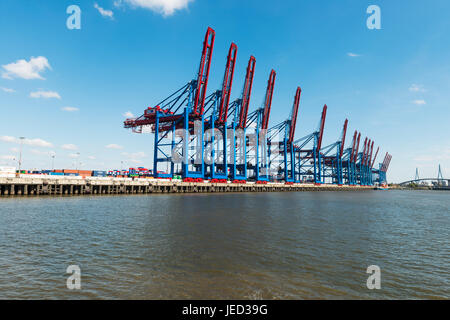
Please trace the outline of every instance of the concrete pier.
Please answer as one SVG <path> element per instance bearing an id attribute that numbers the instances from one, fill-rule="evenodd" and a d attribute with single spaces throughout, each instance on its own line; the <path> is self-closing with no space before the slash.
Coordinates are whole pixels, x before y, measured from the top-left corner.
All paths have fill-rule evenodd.
<path id="1" fill-rule="evenodd" d="M 374 187 L 301 184 L 286 185 L 282 183 L 255 184 L 249 182 L 245 184 L 221 183 L 187 183 L 179 181 L 148 179 L 104 178 L 100 179 L 92 178 L 81 179 L 59 178 L 60 179 L 42 177 L 42 178 L 0 178 L 0 196 L 10 196 L 77 195 L 106 195 L 129 194 L 172 193 L 212 193 L 235 192 L 284 192 L 307 191 L 342 191 L 373 190 Z"/>

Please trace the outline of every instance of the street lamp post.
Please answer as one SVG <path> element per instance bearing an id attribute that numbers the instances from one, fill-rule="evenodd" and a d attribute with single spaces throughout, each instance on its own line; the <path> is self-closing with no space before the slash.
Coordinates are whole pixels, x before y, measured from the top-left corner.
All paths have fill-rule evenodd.
<path id="1" fill-rule="evenodd" d="M 21 137 L 19 138 L 20 140 L 20 145 L 19 162 L 19 170 L 18 174 L 20 175 L 21 171 L 22 159 L 22 154 L 23 142 L 25 138 L 26 137 Z"/>
<path id="2" fill-rule="evenodd" d="M 55 154 L 53 154 L 51 155 L 52 159 L 52 171 L 54 171 L 54 164 Z"/>
<path id="3" fill-rule="evenodd" d="M 80 153 L 79 152 L 75 153 L 77 154 L 76 165 L 76 170 L 78 170 L 79 160 Z"/>

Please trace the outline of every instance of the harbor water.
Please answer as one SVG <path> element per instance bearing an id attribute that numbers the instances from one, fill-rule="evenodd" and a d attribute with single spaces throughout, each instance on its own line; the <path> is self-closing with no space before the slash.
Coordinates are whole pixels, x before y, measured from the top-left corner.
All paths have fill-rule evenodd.
<path id="1" fill-rule="evenodd" d="M 0 299 L 323 299 L 450 299 L 450 194 L 445 191 L 392 191 L 335 192 L 234 193 L 214 194 L 163 194 L 108 196 L 0 197 Z M 81 290 L 69 290 L 66 285 L 68 265 L 78 265 L 81 271 Z M 372 265 L 380 266 L 381 274 L 381 289 L 369 290 L 366 284 L 368 276 L 367 268 Z"/>

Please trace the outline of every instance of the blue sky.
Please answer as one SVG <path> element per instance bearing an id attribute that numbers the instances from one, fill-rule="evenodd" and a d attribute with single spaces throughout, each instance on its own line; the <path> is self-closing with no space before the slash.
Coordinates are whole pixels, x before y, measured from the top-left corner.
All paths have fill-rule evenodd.
<path id="1" fill-rule="evenodd" d="M 250 111 L 261 105 L 270 68 L 275 68 L 277 74 L 270 126 L 288 118 L 297 85 L 303 88 L 296 134 L 298 138 L 311 132 L 317 127 L 323 103 L 329 106 L 324 139 L 325 145 L 338 140 L 345 117 L 349 119 L 348 145 L 355 129 L 374 140 L 381 151 L 380 161 L 386 150 L 393 155 L 388 177 L 392 182 L 413 178 L 417 166 L 422 177 L 437 175 L 437 165 L 441 163 L 445 177 L 450 176 L 450 134 L 449 123 L 450 79 L 449 2 L 445 0 L 421 1 L 411 0 L 393 1 L 375 0 L 305 1 L 164 0 L 34 1 L 2 0 L 0 4 L 0 110 L 2 115 L 0 129 L 0 165 L 13 165 L 18 157 L 18 137 L 23 136 L 27 138 L 23 151 L 23 166 L 27 168 L 51 168 L 51 154 L 55 154 L 55 168 L 73 168 L 77 162 L 86 169 L 105 169 L 125 167 L 151 166 L 152 138 L 147 134 L 134 134 L 122 128 L 125 113 L 130 112 L 136 116 L 194 78 L 198 65 L 203 37 L 208 25 L 216 30 L 216 38 L 208 92 L 218 89 L 222 80 L 227 50 L 232 40 L 239 46 L 232 100 L 241 94 L 246 64 L 251 53 L 257 58 L 256 69 Z M 68 30 L 66 8 L 73 3 L 81 8 L 81 30 Z M 381 30 L 369 30 L 366 25 L 368 5 L 378 5 L 381 10 Z"/>

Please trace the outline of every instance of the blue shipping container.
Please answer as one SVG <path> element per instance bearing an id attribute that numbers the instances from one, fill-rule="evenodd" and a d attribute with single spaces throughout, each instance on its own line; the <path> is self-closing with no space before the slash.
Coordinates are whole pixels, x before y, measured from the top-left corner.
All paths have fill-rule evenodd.
<path id="1" fill-rule="evenodd" d="M 93 171 L 92 174 L 92 176 L 100 177 L 104 177 L 108 174 L 107 173 L 106 171 Z"/>

